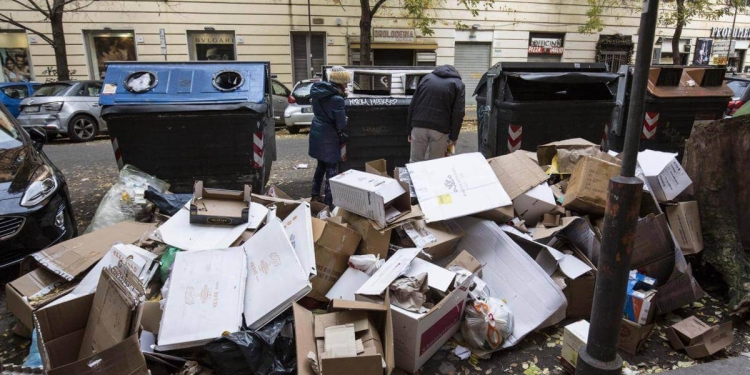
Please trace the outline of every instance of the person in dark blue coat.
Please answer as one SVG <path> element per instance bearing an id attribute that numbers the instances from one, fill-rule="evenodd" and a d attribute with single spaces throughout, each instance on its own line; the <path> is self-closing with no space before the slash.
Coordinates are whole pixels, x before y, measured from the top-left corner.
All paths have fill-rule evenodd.
<path id="1" fill-rule="evenodd" d="M 329 180 L 338 174 L 338 163 L 342 158 L 342 149 L 346 142 L 347 135 L 346 131 L 347 119 L 345 108 L 346 87 L 351 80 L 349 72 L 338 66 L 334 66 L 329 73 L 329 81 L 322 81 L 314 83 L 311 89 L 312 106 L 314 117 L 309 135 L 309 156 L 317 160 L 317 165 L 314 175 L 312 186 L 312 200 L 319 200 L 323 179 L 326 180 L 324 203 L 331 207 L 333 206 Z"/>

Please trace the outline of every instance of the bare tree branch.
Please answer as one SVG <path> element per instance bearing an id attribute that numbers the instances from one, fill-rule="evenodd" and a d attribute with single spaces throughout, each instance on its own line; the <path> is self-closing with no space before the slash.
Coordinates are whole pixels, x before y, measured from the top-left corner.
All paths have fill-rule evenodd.
<path id="1" fill-rule="evenodd" d="M 26 0 L 25 2 L 20 0 L 10 0 L 28 10 L 39 12 L 45 16 L 46 17 L 48 17 L 48 14 L 33 0 Z M 32 5 L 27 5 L 30 4 Z"/>
<path id="2" fill-rule="evenodd" d="M 49 14 L 52 14 L 52 6 L 50 4 L 49 0 L 45 0 Z"/>
<path id="3" fill-rule="evenodd" d="M 4 14 L 0 14 L 0 22 L 7 23 L 20 28 L 26 30 L 35 34 L 41 38 L 46 42 L 52 46 L 54 46 L 54 41 L 48 37 L 44 34 L 33 29 L 27 26 L 21 24 Z"/>
<path id="4" fill-rule="evenodd" d="M 372 9 L 371 14 L 373 14 L 374 15 L 378 10 L 387 0 L 378 0 L 378 1 L 374 6 Z"/>
<path id="5" fill-rule="evenodd" d="M 65 12 L 75 12 L 90 6 L 91 5 L 98 0 L 89 0 L 89 2 L 85 4 L 72 9 L 66 9 Z M 71 0 L 74 1 L 79 1 L 77 0 Z"/>

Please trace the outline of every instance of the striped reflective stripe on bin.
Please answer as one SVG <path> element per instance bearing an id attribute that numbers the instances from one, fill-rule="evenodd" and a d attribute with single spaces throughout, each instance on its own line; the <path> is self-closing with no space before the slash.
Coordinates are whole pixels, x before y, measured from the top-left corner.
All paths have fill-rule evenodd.
<path id="1" fill-rule="evenodd" d="M 509 153 L 515 152 L 521 148 L 522 134 L 522 126 L 510 125 L 509 124 L 509 128 L 507 143 Z"/>
<path id="2" fill-rule="evenodd" d="M 116 137 L 111 137 L 111 141 L 118 169 L 122 169 L 124 165 L 122 159 L 121 151 L 120 150 L 118 141 Z"/>
<path id="3" fill-rule="evenodd" d="M 655 112 L 645 112 L 645 116 L 643 124 L 643 128 L 642 139 L 645 139 L 649 140 L 654 139 L 657 130 L 659 117 L 659 113 Z"/>
<path id="4" fill-rule="evenodd" d="M 263 132 L 255 132 L 253 138 L 253 167 L 256 169 L 262 169 L 264 165 L 264 139 L 263 141 L 264 136 Z"/>

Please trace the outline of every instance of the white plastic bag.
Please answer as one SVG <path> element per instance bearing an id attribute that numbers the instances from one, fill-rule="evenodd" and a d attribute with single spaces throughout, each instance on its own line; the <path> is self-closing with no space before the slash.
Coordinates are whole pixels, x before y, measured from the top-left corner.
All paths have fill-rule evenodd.
<path id="1" fill-rule="evenodd" d="M 348 263 L 349 267 L 356 269 L 365 273 L 369 276 L 372 276 L 385 262 L 385 260 L 381 259 L 377 256 L 372 254 L 368 254 L 364 255 L 356 255 L 350 256 Z"/>
<path id="2" fill-rule="evenodd" d="M 468 303 L 464 319 L 461 323 L 460 331 L 464 339 L 472 348 L 484 351 L 492 352 L 501 349 L 505 341 L 513 331 L 513 317 L 511 312 L 507 305 L 502 301 L 491 297 L 486 299 L 478 299 Z"/>

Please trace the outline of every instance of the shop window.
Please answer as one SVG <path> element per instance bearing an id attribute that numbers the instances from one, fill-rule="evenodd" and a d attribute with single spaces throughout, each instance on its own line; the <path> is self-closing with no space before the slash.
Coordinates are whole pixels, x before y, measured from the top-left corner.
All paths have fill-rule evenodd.
<path id="1" fill-rule="evenodd" d="M 2 32 L 0 35 L 0 63 L 3 67 L 0 71 L 0 82 L 28 82 L 33 80 L 33 75 L 31 69 L 31 65 L 29 62 L 28 47 L 26 34 L 22 32 Z"/>
<path id="2" fill-rule="evenodd" d="M 207 61 L 236 60 L 235 37 L 234 31 L 187 31 L 189 51 L 190 59 L 196 61 Z"/>
<path id="3" fill-rule="evenodd" d="M 326 63 L 326 33 L 322 32 L 316 32 L 311 35 L 306 32 L 295 32 L 291 33 L 292 47 L 293 79 L 295 82 L 315 77 L 316 72 L 322 72 L 322 68 Z M 308 56 L 312 54 L 311 65 L 308 64 Z M 307 46 L 308 38 L 310 41 L 310 51 L 307 50 Z"/>
<path id="4" fill-rule="evenodd" d="M 94 31 L 84 31 L 89 60 L 90 74 L 93 79 L 103 79 L 106 72 L 106 64 L 113 61 L 136 61 L 137 57 L 136 53 L 134 32 L 130 31 L 92 30 Z"/>

